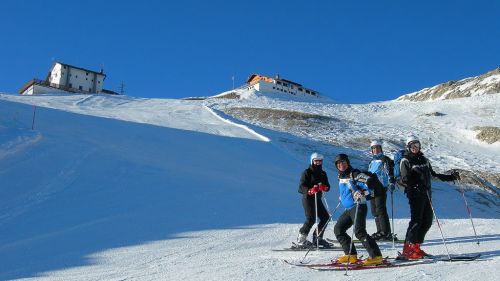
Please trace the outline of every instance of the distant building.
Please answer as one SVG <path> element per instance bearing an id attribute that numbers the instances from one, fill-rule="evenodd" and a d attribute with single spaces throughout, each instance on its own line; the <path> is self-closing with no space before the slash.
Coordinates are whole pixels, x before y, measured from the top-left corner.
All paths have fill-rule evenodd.
<path id="1" fill-rule="evenodd" d="M 273 78 L 257 74 L 252 74 L 247 80 L 245 85 L 240 88 L 253 89 L 258 91 L 273 92 L 285 93 L 293 95 L 312 96 L 319 96 L 319 92 L 305 87 L 298 83 L 289 80 L 283 79 L 278 75 Z"/>
<path id="2" fill-rule="evenodd" d="M 119 94 L 109 90 L 103 89 L 103 84 L 106 77 L 102 69 L 99 72 L 86 69 L 59 62 L 54 62 L 45 80 L 34 79 L 25 84 L 19 91 L 19 94 L 24 95 L 32 95 L 44 93 L 70 92 L 79 93 L 92 93 Z"/>

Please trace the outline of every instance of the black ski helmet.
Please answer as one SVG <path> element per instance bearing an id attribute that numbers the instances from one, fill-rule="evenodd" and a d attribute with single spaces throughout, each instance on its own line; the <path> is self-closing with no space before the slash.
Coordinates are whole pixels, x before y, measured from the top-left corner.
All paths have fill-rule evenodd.
<path id="1" fill-rule="evenodd" d="M 342 161 L 346 161 L 347 164 L 350 165 L 350 162 L 348 156 L 346 154 L 340 153 L 342 154 L 338 154 L 335 158 L 335 165 L 337 165 L 337 162 Z"/>

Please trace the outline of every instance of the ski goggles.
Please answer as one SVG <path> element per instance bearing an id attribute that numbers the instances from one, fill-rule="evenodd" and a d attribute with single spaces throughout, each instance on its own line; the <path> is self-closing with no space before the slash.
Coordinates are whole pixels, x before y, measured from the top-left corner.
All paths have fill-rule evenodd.
<path id="1" fill-rule="evenodd" d="M 421 147 L 421 145 L 419 141 L 415 141 L 408 144 L 409 149 L 410 148 L 415 148 L 420 149 Z"/>

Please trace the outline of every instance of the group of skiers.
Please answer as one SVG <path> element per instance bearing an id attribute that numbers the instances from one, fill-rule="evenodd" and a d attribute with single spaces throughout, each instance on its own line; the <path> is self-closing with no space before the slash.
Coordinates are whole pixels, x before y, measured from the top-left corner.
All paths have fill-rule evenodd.
<path id="1" fill-rule="evenodd" d="M 431 176 L 443 181 L 461 180 L 458 172 L 454 172 L 450 175 L 439 174 L 434 172 L 428 160 L 421 151 L 421 145 L 419 139 L 413 135 L 407 139 L 405 148 L 401 158 L 396 163 L 383 153 L 381 141 L 372 141 L 370 145 L 372 156 L 368 171 L 361 171 L 352 167 L 347 154 L 338 154 L 335 158 L 335 166 L 338 172 L 338 182 L 340 198 L 340 203 L 345 209 L 338 219 L 334 227 L 334 233 L 344 252 L 335 262 L 340 263 L 350 263 L 359 262 L 356 249 L 351 236 L 347 235 L 347 230 L 354 225 L 352 232 L 360 241 L 370 256 L 361 262 L 364 265 L 377 265 L 383 263 L 383 258 L 379 247 L 376 241 L 381 240 L 392 241 L 397 238 L 392 233 L 386 206 L 387 196 L 387 191 L 393 192 L 397 184 L 405 193 L 409 202 L 411 217 L 405 238 L 402 254 L 403 258 L 412 259 L 422 259 L 426 254 L 420 247 L 432 223 L 433 217 L 431 198 Z M 313 153 L 310 158 L 310 165 L 302 174 L 299 186 L 299 191 L 302 195 L 302 202 L 306 219 L 299 231 L 296 245 L 300 247 L 310 247 L 314 245 L 325 247 L 331 247 L 332 243 L 322 238 L 325 228 L 330 219 L 330 215 L 322 200 L 322 193 L 331 190 L 327 175 L 322 166 L 324 158 L 321 154 Z M 375 219 L 377 231 L 371 235 L 366 232 L 367 201 L 371 201 L 371 210 Z M 306 239 L 315 221 L 317 216 L 319 220 L 312 243 Z M 397 180 L 394 174 L 395 170 L 400 173 Z"/>

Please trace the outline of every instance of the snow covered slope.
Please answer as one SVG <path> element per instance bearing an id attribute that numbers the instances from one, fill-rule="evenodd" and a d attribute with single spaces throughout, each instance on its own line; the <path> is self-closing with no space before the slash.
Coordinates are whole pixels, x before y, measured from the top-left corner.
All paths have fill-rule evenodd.
<path id="1" fill-rule="evenodd" d="M 342 137 L 363 132 L 367 135 L 384 131 L 395 134 L 399 130 L 375 124 L 364 131 L 353 124 L 368 111 L 382 118 L 384 106 L 396 108 L 398 103 L 372 104 L 360 107 L 327 103 L 304 103 L 270 99 L 247 99 L 249 107 L 285 108 L 341 117 L 348 121 L 337 130 L 338 144 L 324 143 L 320 132 L 301 138 L 299 132 L 280 132 L 246 124 L 218 111 L 237 105 L 230 102 L 161 100 L 82 95 L 26 97 L 0 94 L 0 174 L 2 181 L 0 192 L 0 280 L 314 280 L 343 278 L 342 273 L 324 273 L 284 265 L 283 259 L 300 259 L 304 253 L 278 253 L 269 250 L 287 246 L 294 240 L 303 219 L 297 182 L 311 152 L 317 150 L 331 157 L 342 150 L 350 153 L 358 166 L 367 160 L 359 150 L 342 146 Z M 452 185 L 435 182 L 435 205 L 452 253 L 483 253 L 484 261 L 472 263 L 441 263 L 423 266 L 353 273 L 351 280 L 381 279 L 388 280 L 454 280 L 465 279 L 495 280 L 500 258 L 500 225 L 498 200 L 491 195 L 477 190 L 466 193 L 472 208 L 481 245 L 477 245 L 460 195 Z M 408 207 L 403 194 L 395 193 L 396 232 L 402 237 L 408 222 Z M 435 224 L 429 234 L 425 249 L 434 254 L 445 253 Z M 339 253 L 322 252 L 310 254 L 312 260 L 325 261 Z M 339 193 L 334 189 L 326 197 L 332 209 Z M 324 164 L 333 182 L 336 176 L 330 161 Z M 37 104 L 35 130 L 31 130 L 33 111 L 32 104 Z M 394 256 L 396 251 L 385 245 L 382 253 Z M 374 231 L 373 219 L 368 221 L 368 232 Z M 450 117 L 449 123 L 467 127 Z M 445 148 L 432 146 L 436 154 Z M 326 236 L 334 238 L 330 227 Z M 416 109 L 408 105 L 404 110 Z"/>
<path id="2" fill-rule="evenodd" d="M 435 170 L 443 172 L 452 169 L 459 169 L 490 182 L 486 187 L 493 185 L 491 191 L 498 194 L 500 183 L 500 140 L 491 144 L 478 140 L 476 136 L 480 127 L 500 128 L 500 93 L 467 98 L 418 103 L 397 101 L 361 104 L 310 103 L 278 100 L 267 98 L 258 98 L 239 100 L 215 100 L 210 106 L 250 123 L 266 128 L 288 132 L 295 135 L 340 147 L 349 147 L 356 150 L 355 156 L 364 164 L 368 163 L 370 139 L 384 140 L 385 153 L 391 155 L 404 146 L 406 136 L 415 135 L 421 139 L 423 150 L 431 161 Z"/>

